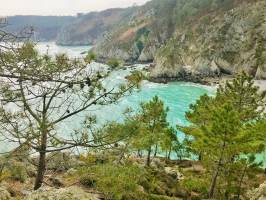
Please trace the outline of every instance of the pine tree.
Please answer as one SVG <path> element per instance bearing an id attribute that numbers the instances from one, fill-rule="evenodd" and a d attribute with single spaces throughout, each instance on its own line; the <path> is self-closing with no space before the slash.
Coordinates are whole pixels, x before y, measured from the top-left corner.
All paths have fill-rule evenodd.
<path id="1" fill-rule="evenodd" d="M 39 55 L 39 54 L 32 43 L 25 43 L 18 46 L 13 46 L 12 48 L 0 47 L 0 77 L 1 81 L 0 88 L 0 116 L 1 138 L 8 142 L 16 143 L 20 146 L 25 146 L 34 152 L 39 154 L 36 179 L 34 189 L 40 188 L 43 182 L 46 169 L 46 157 L 47 153 L 56 152 L 80 146 L 87 147 L 98 147 L 105 144 L 96 144 L 98 139 L 92 134 L 85 132 L 78 133 L 73 130 L 69 130 L 70 132 L 68 138 L 62 132 L 58 127 L 63 125 L 65 121 L 95 105 L 107 105 L 115 102 L 121 97 L 139 85 L 141 75 L 136 72 L 129 76 L 128 84 L 122 85 L 118 88 L 105 88 L 102 83 L 102 80 L 105 76 L 98 73 L 89 73 L 86 69 L 93 56 L 79 59 L 70 59 L 64 54 L 57 55 L 53 58 L 48 55 Z"/>
<path id="2" fill-rule="evenodd" d="M 164 104 L 156 95 L 150 102 L 142 103 L 141 103 L 140 107 L 141 107 L 139 112 L 137 114 L 137 119 L 140 126 L 139 133 L 134 139 L 133 142 L 138 145 L 136 145 L 136 148 L 147 151 L 147 157 L 146 166 L 150 166 L 151 159 L 151 155 L 153 148 L 157 145 L 159 145 L 166 132 L 169 125 L 166 118 L 167 116 L 168 108 L 164 108 Z"/>
<path id="3" fill-rule="evenodd" d="M 186 115 L 187 119 L 192 123 L 189 127 L 185 127 L 181 128 L 188 136 L 193 138 L 191 142 L 191 147 L 194 152 L 200 152 L 203 156 L 203 162 L 208 170 L 211 174 L 211 179 L 209 193 L 209 197 L 214 198 L 219 177 L 229 177 L 225 181 L 228 187 L 223 184 L 222 188 L 230 188 L 224 192 L 224 198 L 229 198 L 230 194 L 235 192 L 231 190 L 239 177 L 234 176 L 237 174 L 235 166 L 242 162 L 246 155 L 261 152 L 265 150 L 265 130 L 262 129 L 265 119 L 264 111 L 265 109 L 265 92 L 260 93 L 258 87 L 254 86 L 254 81 L 250 77 L 243 73 L 231 82 L 227 82 L 225 86 L 220 86 L 215 97 L 202 96 Z M 232 179 L 233 177 L 235 181 L 228 181 Z"/>

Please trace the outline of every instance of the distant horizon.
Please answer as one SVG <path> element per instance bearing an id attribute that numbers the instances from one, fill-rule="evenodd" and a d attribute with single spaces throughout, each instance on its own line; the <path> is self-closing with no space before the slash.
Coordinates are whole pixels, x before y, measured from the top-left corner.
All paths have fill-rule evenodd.
<path id="1" fill-rule="evenodd" d="M 76 16 L 80 13 L 85 14 L 91 12 L 98 12 L 109 9 L 118 8 L 123 8 L 130 7 L 134 5 L 142 5 L 151 0 L 107 0 L 109 1 L 103 0 L 56 0 L 57 1 L 51 0 L 46 0 L 45 2 L 42 0 L 23 0 L 23 4 L 21 0 L 0 0 L 1 7 L 0 8 L 0 17 L 24 16 Z"/>

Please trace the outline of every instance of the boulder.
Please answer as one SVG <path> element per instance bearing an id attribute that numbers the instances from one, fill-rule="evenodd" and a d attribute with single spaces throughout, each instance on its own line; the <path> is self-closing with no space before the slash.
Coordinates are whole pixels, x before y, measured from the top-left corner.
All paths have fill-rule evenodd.
<path id="1" fill-rule="evenodd" d="M 166 173 L 167 174 L 174 178 L 178 180 L 183 180 L 184 179 L 183 174 L 180 173 L 178 169 L 171 167 L 165 167 L 164 169 Z"/>
<path id="2" fill-rule="evenodd" d="M 74 156 L 76 155 L 71 155 L 70 153 L 66 152 L 54 152 L 56 153 L 52 153 L 48 154 L 47 159 L 47 168 L 48 170 L 65 171 L 71 168 L 73 168 L 79 165 L 80 161 Z"/>
<path id="3" fill-rule="evenodd" d="M 260 80 L 261 79 L 265 80 L 266 78 L 266 67 L 260 67 L 257 69 L 256 76 L 255 75 L 256 79 Z"/>
<path id="4" fill-rule="evenodd" d="M 232 75 L 234 72 L 234 70 L 230 63 L 225 60 L 221 59 L 223 58 L 218 58 L 215 63 L 219 68 L 222 73 Z"/>
<path id="5" fill-rule="evenodd" d="M 33 192 L 24 198 L 24 200 L 100 200 L 99 196 L 97 194 L 87 193 L 83 190 L 82 189 L 75 186 L 71 187 L 58 189 L 45 187 L 41 188 L 38 190 Z"/>
<path id="6" fill-rule="evenodd" d="M 0 187 L 0 200 L 10 200 L 11 198 L 11 196 L 7 189 L 1 186 Z"/>
<path id="7" fill-rule="evenodd" d="M 152 165 L 150 166 L 156 169 L 163 169 L 165 164 L 158 158 L 153 158 L 150 165 Z"/>
<path id="8" fill-rule="evenodd" d="M 49 180 L 52 184 L 52 185 L 56 187 L 60 187 L 64 186 L 64 182 L 61 178 L 57 177 L 55 177 L 51 176 L 49 179 Z"/>
<path id="9" fill-rule="evenodd" d="M 266 180 L 264 183 L 260 185 L 260 187 L 248 192 L 248 194 L 247 195 L 250 200 L 265 200 L 266 198 Z"/>
<path id="10" fill-rule="evenodd" d="M 73 168 L 70 168 L 66 173 L 66 175 L 71 176 L 75 175 L 77 172 L 77 170 Z"/>

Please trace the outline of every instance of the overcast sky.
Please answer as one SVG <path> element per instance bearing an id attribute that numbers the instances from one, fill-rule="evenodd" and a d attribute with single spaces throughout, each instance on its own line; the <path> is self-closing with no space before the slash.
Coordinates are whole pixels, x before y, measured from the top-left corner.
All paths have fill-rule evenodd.
<path id="1" fill-rule="evenodd" d="M 0 16 L 21 15 L 74 15 L 79 12 L 86 12 L 103 10 L 108 8 L 121 7 L 126 7 L 131 6 L 135 3 L 139 5 L 144 3 L 149 0 L 0 0 Z"/>

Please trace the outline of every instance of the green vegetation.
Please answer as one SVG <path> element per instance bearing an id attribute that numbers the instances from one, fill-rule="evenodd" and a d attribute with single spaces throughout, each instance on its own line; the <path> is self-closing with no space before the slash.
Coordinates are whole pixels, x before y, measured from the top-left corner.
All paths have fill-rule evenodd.
<path id="1" fill-rule="evenodd" d="M 111 58 L 107 61 L 107 65 L 111 67 L 113 69 L 120 67 L 122 63 L 122 61 L 116 58 Z"/>
<path id="2" fill-rule="evenodd" d="M 18 144 L 18 149 L 26 147 L 39 155 L 34 189 L 36 190 L 42 186 L 47 166 L 47 153 L 58 152 L 80 146 L 87 147 L 100 147 L 106 144 L 95 144 L 101 138 L 93 138 L 87 133 L 83 133 L 72 131 L 72 140 L 70 141 L 66 138 L 59 137 L 58 125 L 70 118 L 86 110 L 93 105 L 107 105 L 115 102 L 124 95 L 131 92 L 135 87 L 139 86 L 141 74 L 136 72 L 131 76 L 129 76 L 128 83 L 122 84 L 117 88 L 112 88 L 110 91 L 102 86 L 101 81 L 105 76 L 100 73 L 94 74 L 86 74 L 85 70 L 87 65 L 95 56 L 91 53 L 84 59 L 70 59 L 64 54 L 57 55 L 53 58 L 48 55 L 39 55 L 33 44 L 26 42 L 17 47 L 7 48 L 1 45 L 0 64 L 0 79 L 7 79 L 0 87 L 1 94 L 0 96 L 1 100 L 0 113 L 1 137 L 6 138 L 7 141 Z M 22 166 L 14 166 L 11 171 L 11 177 L 25 182 L 26 177 Z M 15 110 L 8 109 L 7 104 L 16 108 Z M 92 128 L 95 125 L 91 124 Z M 66 75 L 67 73 L 72 75 Z"/>
<path id="3" fill-rule="evenodd" d="M 127 109 L 124 114 L 125 118 L 122 123 L 112 122 L 99 129 L 93 127 L 96 121 L 95 117 L 87 117 L 83 123 L 85 130 L 76 133 L 77 140 L 70 143 L 66 141 L 50 139 L 48 144 L 57 149 L 70 148 L 66 145 L 89 147 L 89 153 L 80 156 L 79 161 L 69 155 L 59 156 L 57 160 L 62 160 L 65 166 L 71 166 L 66 162 L 71 162 L 75 171 L 69 175 L 65 175 L 67 179 L 78 181 L 86 188 L 96 190 L 102 193 L 105 199 L 112 200 L 131 200 L 144 199 L 172 200 L 180 198 L 202 199 L 206 198 L 225 199 L 241 199 L 248 190 L 260 183 L 256 178 L 262 174 L 261 163 L 255 162 L 255 154 L 265 151 L 265 138 L 266 122 L 264 110 L 266 92 L 260 93 L 258 87 L 254 86 L 253 79 L 244 73 L 219 88 L 215 97 L 204 95 L 194 104 L 186 114 L 187 119 L 191 122 L 189 127 L 176 127 L 186 135 L 184 141 L 179 141 L 177 137 L 177 130 L 170 126 L 167 120 L 168 109 L 164 105 L 163 101 L 156 96 L 147 102 L 142 102 L 138 110 Z M 31 44 L 26 44 L 25 50 L 19 49 L 18 59 L 23 60 L 33 58 L 45 59 L 41 63 L 50 61 L 54 65 L 48 65 L 47 70 L 55 70 L 62 69 L 69 60 L 65 55 L 58 55 L 54 61 L 46 55 L 42 58 L 36 53 Z M 25 183 L 29 176 L 26 169 L 20 162 L 10 169 L 4 166 L 1 169 L 0 180 L 13 180 Z M 139 73 L 135 72 L 128 78 L 131 86 L 138 87 L 141 77 Z M 5 110 L 2 110 L 1 127 L 8 126 Z M 19 99 L 20 95 L 13 97 L 8 89 L 2 90 L 4 95 L 14 101 L 14 98 Z M 185 161 L 181 159 L 199 155 L 199 161 Z M 53 168 L 48 162 L 47 167 L 54 170 L 60 169 L 65 170 L 71 167 L 63 168 L 60 164 Z M 88 143 L 90 135 L 84 133 L 86 129 L 93 133 L 93 141 Z M 53 161 L 54 153 L 48 148 L 45 153 L 52 152 L 46 159 Z M 123 94 L 129 88 L 121 86 L 120 90 Z M 17 129 L 16 130 L 20 137 L 28 138 Z M 170 161 L 174 154 L 180 161 Z M 7 54 L 9 62 L 13 60 L 12 54 Z M 30 127 L 31 132 L 39 127 L 35 125 Z M 34 136 L 43 137 L 43 132 Z M 12 118 L 19 122 L 18 118 Z M 32 146 L 36 143 L 28 143 Z M 75 87 L 74 83 L 70 88 Z M 69 83 L 65 86 L 69 88 Z M 27 148 L 32 149 L 27 144 Z"/>
<path id="4" fill-rule="evenodd" d="M 191 105 L 191 111 L 187 113 L 187 119 L 193 124 L 189 127 L 181 128 L 187 135 L 192 136 L 191 147 L 195 153 L 199 153 L 203 164 L 212 178 L 209 184 L 209 197 L 212 198 L 220 194 L 220 199 L 230 199 L 234 196 L 239 196 L 245 181 L 247 170 L 250 166 L 255 166 L 251 155 L 265 151 L 265 133 L 262 126 L 265 122 L 264 109 L 265 111 L 265 92 L 260 95 L 258 87 L 254 86 L 254 83 L 250 77 L 243 73 L 231 82 L 227 82 L 226 85 L 219 88 L 215 97 L 202 96 L 195 105 Z"/>
<path id="5" fill-rule="evenodd" d="M 122 166 L 111 164 L 105 164 L 103 165 L 97 165 L 87 168 L 85 168 L 80 171 L 81 175 L 81 183 L 87 186 L 92 186 L 96 187 L 99 191 L 103 191 L 104 195 L 107 200 L 111 200 L 113 199 L 117 200 L 128 199 L 128 197 L 133 197 L 137 198 L 140 195 L 141 191 L 139 191 L 139 185 L 141 181 L 144 177 L 145 173 L 142 169 L 136 166 L 130 165 Z"/>
<path id="6" fill-rule="evenodd" d="M 136 39 L 135 37 L 137 47 L 140 53 L 144 48 L 144 45 L 149 35 L 150 31 L 145 27 L 140 29 L 139 29 L 136 34 Z"/>
<path id="7" fill-rule="evenodd" d="M 265 97 L 266 93 L 260 93 L 258 89 L 254 84 L 252 78 L 243 73 L 231 82 L 227 82 L 225 86 L 220 86 L 215 97 L 203 96 L 193 105 L 191 105 L 191 109 L 186 115 L 187 119 L 192 123 L 189 127 L 177 127 L 187 135 L 183 142 L 178 141 L 176 134 L 176 130 L 170 127 L 166 120 L 168 109 L 164 107 L 163 103 L 158 97 L 154 97 L 150 102 L 146 102 L 140 104 L 140 109 L 134 112 L 129 108 L 125 113 L 125 121 L 122 123 L 112 123 L 104 129 L 104 134 L 108 133 L 108 137 L 104 137 L 106 141 L 112 142 L 120 140 L 107 157 L 118 164 L 122 177 L 127 175 L 123 172 L 133 171 L 126 176 L 134 176 L 136 171 L 124 163 L 133 162 L 127 157 L 130 155 L 137 155 L 138 159 L 134 157 L 133 163 L 138 163 L 139 158 L 147 168 L 143 168 L 136 174 L 143 174 L 134 180 L 139 180 L 130 186 L 120 182 L 120 177 L 107 175 L 99 176 L 100 191 L 109 191 L 108 183 L 117 181 L 125 186 L 130 187 L 129 191 L 137 188 L 136 185 L 141 185 L 147 193 L 163 195 L 167 194 L 165 189 L 158 190 L 157 186 L 163 177 L 163 168 L 158 168 L 150 162 L 159 154 L 165 153 L 165 162 L 170 159 L 171 152 L 176 153 L 177 157 L 181 159 L 192 155 L 199 155 L 199 161 L 196 168 L 191 173 L 184 171 L 185 179 L 181 181 L 179 185 L 171 185 L 170 190 L 176 190 L 183 188 L 188 196 L 192 195 L 194 199 L 210 198 L 223 199 L 240 199 L 250 187 L 256 183 L 256 174 L 262 173 L 261 167 L 261 163 L 255 162 L 255 154 L 265 151 L 265 135 L 266 121 L 264 113 L 265 107 Z M 110 165 L 103 164 L 96 167 L 104 171 L 106 166 L 108 173 L 115 174 L 119 172 L 113 171 L 115 169 L 109 169 Z M 139 181 L 141 177 L 145 177 L 152 182 L 146 185 Z M 123 197 L 124 192 L 111 189 L 115 193 L 123 195 L 112 199 L 119 199 Z M 160 172 L 161 179 L 153 179 Z M 89 181 L 90 184 L 95 183 L 97 187 L 97 181 Z M 171 182 L 171 178 L 167 176 L 167 180 Z M 132 193 L 138 194 L 139 190 Z M 102 172 L 92 174 L 104 174 Z M 122 180 L 128 180 L 125 176 Z M 108 180 L 103 181 L 104 177 Z"/>
<path id="8" fill-rule="evenodd" d="M 85 62 L 89 64 L 90 63 L 94 60 L 96 60 L 96 56 L 97 57 L 95 53 L 93 52 L 89 52 L 86 56 L 84 60 L 85 60 Z"/>
<path id="9" fill-rule="evenodd" d="M 235 2 L 234 0 L 200 0 L 202 1 L 194 0 L 178 0 L 175 9 L 175 17 L 176 19 L 178 24 L 185 24 L 183 23 L 189 20 L 193 17 L 210 12 L 214 10 L 228 10 L 234 6 Z"/>
<path id="10" fill-rule="evenodd" d="M 143 151 L 141 150 L 147 151 L 147 158 L 146 165 L 148 166 L 150 165 L 150 161 L 152 150 L 154 147 L 155 149 L 155 155 L 156 155 L 159 143 L 164 139 L 166 140 L 167 139 L 169 135 L 169 131 L 167 129 L 169 125 L 167 122 L 166 118 L 168 109 L 163 107 L 165 106 L 164 105 L 162 101 L 156 96 L 150 102 L 144 103 L 141 104 L 141 108 L 138 114 L 134 117 L 137 121 L 133 122 L 139 124 L 138 130 L 140 130 L 138 132 L 132 140 L 132 147 L 138 150 L 139 151 Z"/>
<path id="11" fill-rule="evenodd" d="M 171 153 L 177 140 L 176 133 L 174 129 L 170 127 L 170 126 L 166 119 L 168 110 L 169 109 L 164 107 L 164 103 L 156 96 L 149 102 L 144 102 L 140 104 L 140 108 L 135 114 L 130 108 L 125 113 L 125 123 L 119 124 L 114 122 L 107 127 L 106 132 L 111 135 L 109 139 L 115 140 L 115 138 L 122 138 L 126 148 L 132 152 L 137 152 L 138 155 L 142 155 L 144 152 L 146 156 L 147 154 L 146 165 L 150 167 L 151 157 L 153 152 L 155 157 L 159 151 L 164 151 L 166 154 L 166 158 L 170 158 Z"/>

